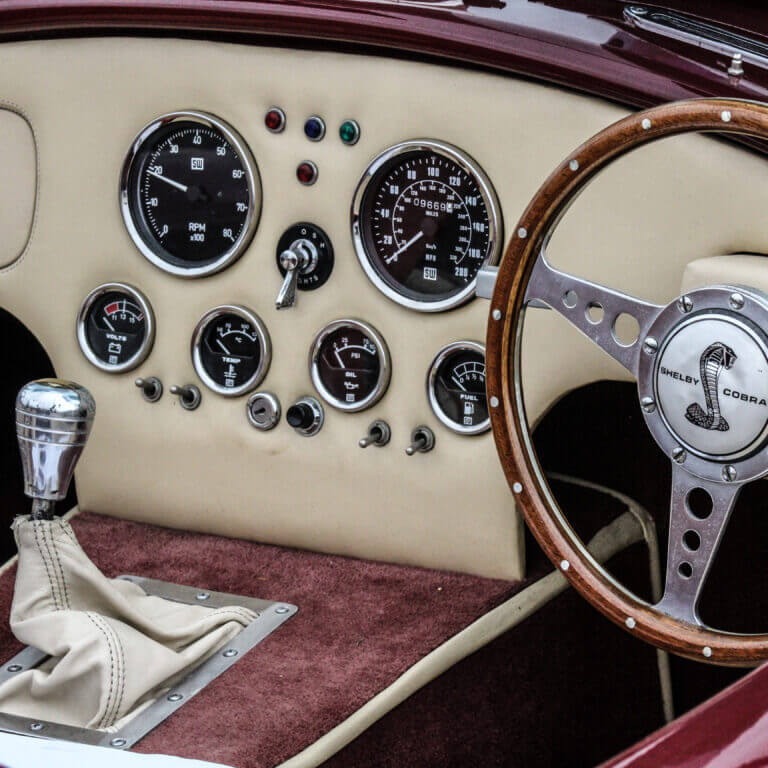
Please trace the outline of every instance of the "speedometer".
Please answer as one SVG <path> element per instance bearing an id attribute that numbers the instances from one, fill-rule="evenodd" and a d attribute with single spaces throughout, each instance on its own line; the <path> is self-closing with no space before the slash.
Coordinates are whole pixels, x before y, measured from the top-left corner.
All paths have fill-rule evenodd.
<path id="1" fill-rule="evenodd" d="M 144 128 L 134 142 L 124 164 L 121 178 L 120 199 L 123 216 L 130 235 L 143 255 L 161 269 L 179 276 L 196 277 L 211 274 L 229 265 L 240 256 L 248 245 L 257 226 L 261 204 L 261 188 L 256 164 L 243 139 L 228 125 L 214 116 L 200 112 L 177 112 L 160 117 Z"/>
<path id="2" fill-rule="evenodd" d="M 421 311 L 434 312 L 454 308 L 473 297 L 478 270 L 486 264 L 494 264 L 498 261 L 502 240 L 501 216 L 497 198 L 489 179 L 475 161 L 457 147 L 430 140 L 402 142 L 383 152 L 370 164 L 357 188 L 352 211 L 352 234 L 358 258 L 372 282 L 389 298 L 407 307 Z"/>

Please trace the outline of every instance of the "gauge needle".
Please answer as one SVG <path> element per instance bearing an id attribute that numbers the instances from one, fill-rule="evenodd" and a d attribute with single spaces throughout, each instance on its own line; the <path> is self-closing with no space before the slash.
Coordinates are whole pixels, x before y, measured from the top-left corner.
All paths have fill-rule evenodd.
<path id="1" fill-rule="evenodd" d="M 338 361 L 341 368 L 344 370 L 345 366 L 342 359 L 339 354 L 338 350 L 335 350 L 334 353 Z"/>
<path id="2" fill-rule="evenodd" d="M 226 346 L 222 343 L 220 339 L 216 339 L 216 343 L 222 348 L 227 355 L 231 355 L 230 351 L 226 348 Z"/>
<path id="3" fill-rule="evenodd" d="M 466 392 L 467 390 L 466 389 L 458 379 L 454 376 L 452 376 L 452 379 L 462 391 Z"/>
<path id="4" fill-rule="evenodd" d="M 154 177 L 159 179 L 172 186 L 184 192 L 188 192 L 188 187 L 167 177 L 164 176 L 153 171 L 147 171 L 147 174 Z"/>
<path id="5" fill-rule="evenodd" d="M 387 259 L 386 258 L 386 263 L 390 263 L 395 260 L 396 260 L 399 255 L 424 236 L 424 231 L 420 231 L 402 246 L 393 254 Z"/>
<path id="6" fill-rule="evenodd" d="M 115 330 L 113 326 L 105 316 L 103 319 L 104 323 L 108 326 L 108 328 L 114 332 Z"/>

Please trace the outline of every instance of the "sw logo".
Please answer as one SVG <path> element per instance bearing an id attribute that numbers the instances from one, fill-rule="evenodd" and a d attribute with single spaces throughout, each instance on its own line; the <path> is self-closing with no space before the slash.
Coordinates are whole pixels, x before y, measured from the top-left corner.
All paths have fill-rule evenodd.
<path id="1" fill-rule="evenodd" d="M 700 359 L 700 371 L 706 406 L 706 411 L 696 402 L 689 405 L 685 415 L 688 421 L 707 430 L 728 431 L 730 427 L 727 421 L 721 414 L 717 384 L 720 375 L 723 369 L 731 369 L 738 358 L 733 350 L 722 342 L 715 342 L 706 348 Z"/>

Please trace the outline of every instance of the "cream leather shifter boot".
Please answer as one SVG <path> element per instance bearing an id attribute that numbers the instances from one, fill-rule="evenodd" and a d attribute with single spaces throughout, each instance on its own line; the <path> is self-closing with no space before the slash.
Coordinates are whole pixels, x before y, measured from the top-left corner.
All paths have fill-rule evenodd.
<path id="1" fill-rule="evenodd" d="M 218 650 L 256 617 L 253 613 L 241 607 L 212 609 L 185 605 L 146 595 L 138 586 L 127 581 L 107 579 L 86 556 L 68 522 L 52 518 L 55 502 L 64 498 L 77 460 L 87 439 L 96 409 L 91 395 L 79 385 L 56 380 L 44 380 L 25 386 L 17 398 L 17 428 L 25 476 L 25 492 L 33 498 L 32 516 L 20 517 L 12 524 L 20 556 L 10 625 L 18 640 L 48 653 L 52 658 L 38 668 L 20 673 L 0 687 L 0 711 L 80 727 L 109 729 L 153 697 L 153 692 L 166 688 Z"/>

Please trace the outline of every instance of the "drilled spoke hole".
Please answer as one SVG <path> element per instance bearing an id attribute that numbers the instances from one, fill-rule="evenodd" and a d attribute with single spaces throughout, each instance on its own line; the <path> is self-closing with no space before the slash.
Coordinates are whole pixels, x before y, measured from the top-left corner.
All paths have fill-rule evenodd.
<path id="1" fill-rule="evenodd" d="M 576 292 L 572 290 L 568 290 L 563 296 L 562 299 L 563 303 L 567 308 L 572 309 L 575 307 L 578 301 L 578 296 Z"/>
<path id="2" fill-rule="evenodd" d="M 687 530 L 683 536 L 683 542 L 685 547 L 689 550 L 693 552 L 697 551 L 700 548 L 701 542 L 699 535 L 694 530 Z"/>
<path id="3" fill-rule="evenodd" d="M 602 305 L 598 302 L 590 302 L 587 306 L 585 313 L 587 320 L 591 323 L 596 325 L 602 322 L 604 315 L 604 310 Z"/>
<path id="4" fill-rule="evenodd" d="M 612 327 L 612 334 L 615 341 L 621 346 L 630 347 L 635 344 L 639 336 L 639 323 L 633 315 L 626 313 L 619 313 L 614 320 Z"/>
<path id="5" fill-rule="evenodd" d="M 691 564 L 685 561 L 684 561 L 679 564 L 678 571 L 681 576 L 686 579 L 692 577 L 693 569 Z"/>
<path id="6" fill-rule="evenodd" d="M 709 517 L 713 508 L 713 502 L 711 496 L 702 488 L 694 488 L 689 493 L 686 501 L 688 509 L 691 515 L 698 519 L 703 520 Z"/>

